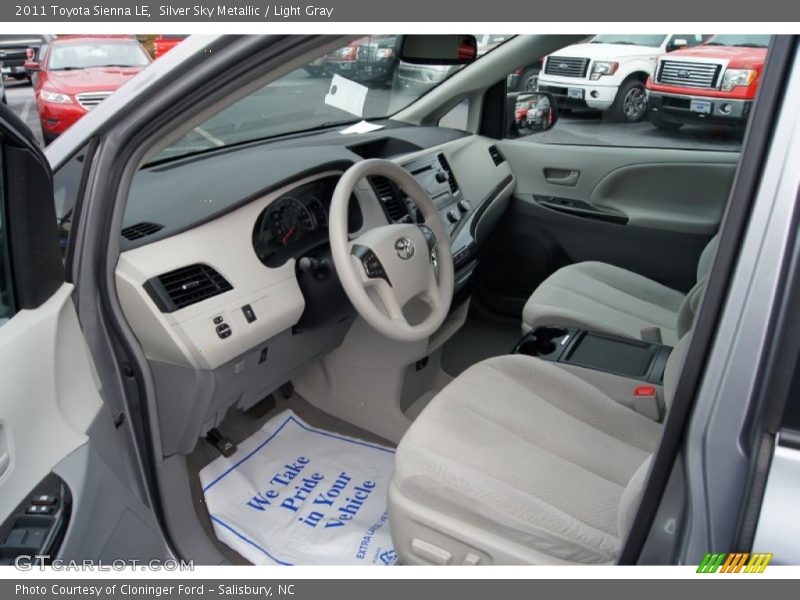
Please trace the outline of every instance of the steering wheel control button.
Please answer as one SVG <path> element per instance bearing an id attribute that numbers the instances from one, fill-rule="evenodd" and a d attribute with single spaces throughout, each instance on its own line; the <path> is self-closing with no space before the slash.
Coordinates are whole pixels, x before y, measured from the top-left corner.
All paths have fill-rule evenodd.
<path id="1" fill-rule="evenodd" d="M 419 228 L 424 237 L 429 251 L 432 251 L 435 246 L 436 242 L 436 237 L 434 233 L 428 226 L 424 225 L 420 225 Z"/>
<path id="2" fill-rule="evenodd" d="M 414 256 L 415 252 L 415 248 L 412 242 L 408 237 L 402 237 L 395 241 L 395 249 L 399 257 L 403 260 L 409 260 Z"/>
<path id="3" fill-rule="evenodd" d="M 383 279 L 391 285 L 387 275 L 378 257 L 371 249 L 361 245 L 354 245 L 350 252 L 360 260 L 368 278 L 375 279 Z"/>
<path id="4" fill-rule="evenodd" d="M 250 304 L 246 304 L 241 309 L 247 322 L 251 323 L 257 320 L 255 313 Z"/>
<path id="5" fill-rule="evenodd" d="M 233 333 L 229 325 L 224 322 L 216 327 L 217 334 L 221 339 L 225 339 L 229 337 Z"/>

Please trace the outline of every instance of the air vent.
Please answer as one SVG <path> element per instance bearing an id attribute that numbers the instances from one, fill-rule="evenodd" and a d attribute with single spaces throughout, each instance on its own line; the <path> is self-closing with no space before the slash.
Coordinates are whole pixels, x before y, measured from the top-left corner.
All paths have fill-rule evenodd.
<path id="1" fill-rule="evenodd" d="M 205 300 L 233 289 L 231 284 L 213 268 L 204 264 L 195 264 L 166 273 L 147 281 L 145 287 L 162 312 L 172 312 Z"/>
<path id="2" fill-rule="evenodd" d="M 388 178 L 381 176 L 376 176 L 368 178 L 375 192 L 383 205 L 388 218 L 393 222 L 397 222 L 402 220 L 408 216 L 408 210 L 401 197 L 398 189 Z"/>
<path id="3" fill-rule="evenodd" d="M 163 229 L 163 225 L 149 222 L 141 222 L 122 229 L 121 233 L 123 237 L 130 241 L 134 241 L 153 234 Z"/>
<path id="4" fill-rule="evenodd" d="M 495 165 L 498 166 L 504 162 L 505 158 L 496 146 L 492 145 L 494 146 L 490 146 L 488 150 L 490 154 Z"/>
<path id="5" fill-rule="evenodd" d="M 454 196 L 459 190 L 458 185 L 453 172 L 444 154 L 440 153 L 438 156 L 439 162 L 441 166 L 448 176 L 448 180 L 451 192 Z"/>

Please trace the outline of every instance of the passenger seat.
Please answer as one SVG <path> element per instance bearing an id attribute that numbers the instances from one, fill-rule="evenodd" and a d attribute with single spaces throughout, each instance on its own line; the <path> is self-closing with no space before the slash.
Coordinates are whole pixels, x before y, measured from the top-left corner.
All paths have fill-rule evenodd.
<path id="1" fill-rule="evenodd" d="M 638 274 L 606 263 L 590 261 L 577 263 L 559 269 L 538 286 L 525 305 L 522 318 L 524 332 L 542 325 L 564 325 L 641 339 L 643 328 L 659 327 L 663 344 L 674 346 L 690 326 L 702 293 L 718 241 L 716 234 L 704 249 L 698 262 L 695 285 L 686 295 Z"/>

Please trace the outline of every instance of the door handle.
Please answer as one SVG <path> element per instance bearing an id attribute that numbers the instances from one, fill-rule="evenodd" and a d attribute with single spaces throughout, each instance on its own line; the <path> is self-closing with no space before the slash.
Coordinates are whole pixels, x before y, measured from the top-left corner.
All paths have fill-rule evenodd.
<path id="1" fill-rule="evenodd" d="M 548 184 L 574 187 L 578 182 L 580 174 L 580 171 L 572 169 L 545 168 L 543 173 Z"/>

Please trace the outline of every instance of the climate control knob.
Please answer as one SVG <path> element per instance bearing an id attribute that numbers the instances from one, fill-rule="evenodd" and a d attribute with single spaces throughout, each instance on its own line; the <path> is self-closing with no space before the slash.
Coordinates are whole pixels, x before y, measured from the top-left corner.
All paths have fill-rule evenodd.
<path id="1" fill-rule="evenodd" d="M 447 212 L 447 218 L 450 222 L 455 223 L 459 221 L 460 219 L 460 215 L 458 211 L 454 209 Z"/>
<path id="2" fill-rule="evenodd" d="M 449 180 L 448 175 L 444 170 L 438 170 L 435 175 L 435 178 L 438 183 L 443 183 Z"/>
<path id="3" fill-rule="evenodd" d="M 458 207 L 460 211 L 464 213 L 468 212 L 471 208 L 471 204 L 469 201 L 465 200 L 460 200 L 458 203 Z"/>

